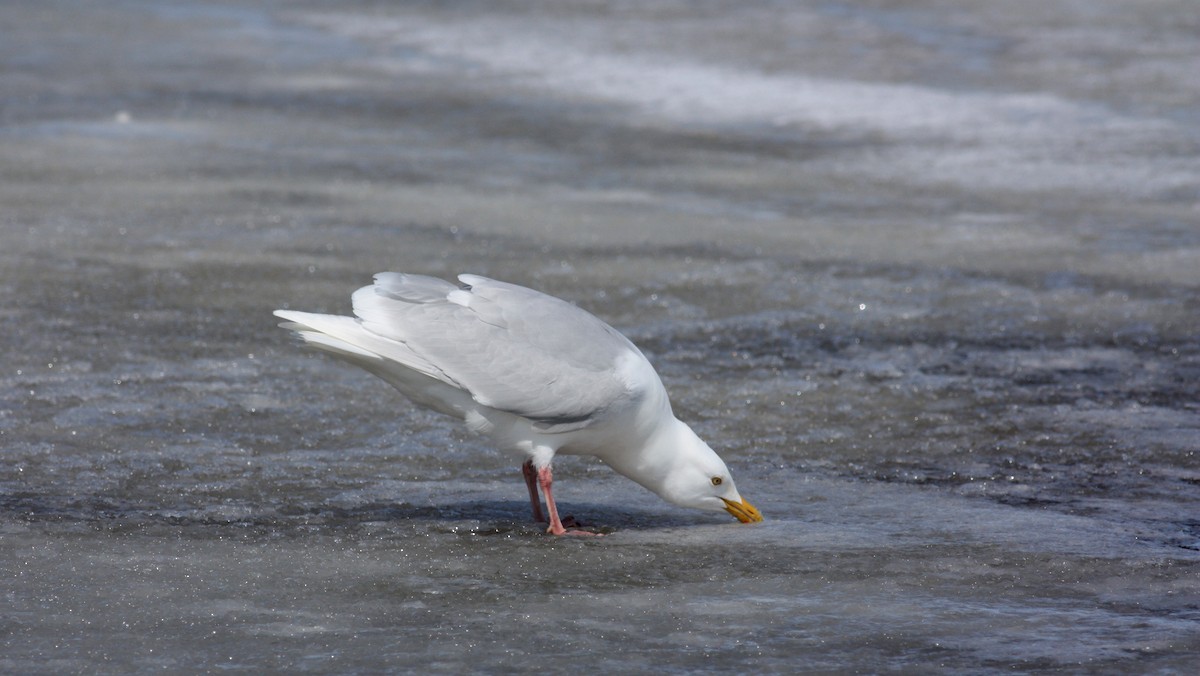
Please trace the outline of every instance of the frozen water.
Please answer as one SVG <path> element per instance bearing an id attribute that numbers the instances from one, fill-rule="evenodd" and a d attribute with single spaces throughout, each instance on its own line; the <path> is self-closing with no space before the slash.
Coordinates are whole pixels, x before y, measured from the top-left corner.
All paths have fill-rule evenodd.
<path id="1" fill-rule="evenodd" d="M 1185 0 L 981 3 L 530 3 L 518 6 L 287 2 L 119 1 L 98 6 L 68 2 L 6 3 L 1 8 L 0 209 L 0 671 L 11 673 L 214 671 L 360 672 L 573 669 L 583 660 L 610 671 L 1075 671 L 1189 673 L 1200 658 L 1200 143 L 1197 17 Z M 545 537 L 532 522 L 515 461 L 351 368 L 300 351 L 269 315 L 277 307 L 345 313 L 351 291 L 389 268 L 446 276 L 466 270 L 534 286 L 579 303 L 626 331 L 658 365 L 679 412 L 727 459 L 742 491 L 769 519 L 753 526 L 672 507 L 594 462 L 566 457 L 556 467 L 561 504 L 609 536 L 589 542 Z"/>

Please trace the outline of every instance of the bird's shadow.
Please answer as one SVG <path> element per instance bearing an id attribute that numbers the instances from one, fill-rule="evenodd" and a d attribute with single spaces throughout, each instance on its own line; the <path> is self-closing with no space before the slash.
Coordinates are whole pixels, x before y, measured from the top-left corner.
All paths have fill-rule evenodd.
<path id="1" fill-rule="evenodd" d="M 99 496 L 24 496 L 0 496 L 0 520 L 83 526 L 114 533 L 166 534 L 226 537 L 235 534 L 241 537 L 303 537 L 322 532 L 341 533 L 369 530 L 376 536 L 391 532 L 400 538 L 414 529 L 436 532 L 476 535 L 541 535 L 547 524 L 534 522 L 527 500 L 469 500 L 423 505 L 382 501 L 350 506 L 296 503 L 281 505 L 259 504 L 231 513 L 211 504 L 179 508 L 116 500 Z M 718 520 L 711 515 L 679 511 L 669 507 L 658 510 L 598 503 L 560 503 L 560 512 L 569 527 L 605 534 L 711 524 Z"/>
<path id="2" fill-rule="evenodd" d="M 543 532 L 547 524 L 534 521 L 528 502 L 516 500 L 471 500 L 430 505 L 416 505 L 405 503 L 378 502 L 345 508 L 316 507 L 304 511 L 311 516 L 349 523 L 367 524 L 421 522 L 444 525 L 444 530 L 460 533 L 465 532 L 475 535 L 499 535 Z M 663 511 L 587 503 L 559 504 L 565 526 L 605 534 L 609 534 L 624 530 L 649 530 L 711 523 L 715 520 L 708 515 L 677 512 L 669 508 Z M 471 523 L 464 528 L 463 521 Z M 443 530 L 434 525 L 434 530 Z"/>

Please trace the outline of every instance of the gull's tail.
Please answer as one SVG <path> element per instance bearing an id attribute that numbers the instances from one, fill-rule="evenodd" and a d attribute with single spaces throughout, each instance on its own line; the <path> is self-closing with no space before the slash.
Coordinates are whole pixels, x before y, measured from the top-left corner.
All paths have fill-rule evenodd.
<path id="1" fill-rule="evenodd" d="M 437 368 L 402 342 L 376 334 L 366 329 L 359 318 L 284 310 L 276 310 L 274 315 L 286 321 L 279 326 L 292 331 L 308 345 L 358 366 L 388 382 L 413 401 L 449 415 L 461 417 L 470 405 L 470 395 L 451 381 Z"/>
<path id="2" fill-rule="evenodd" d="M 282 310 L 277 310 L 272 314 L 287 321 L 280 324 L 281 328 L 291 330 L 308 345 L 355 363 L 359 363 L 363 360 L 379 361 L 390 346 L 380 345 L 384 340 L 365 331 L 358 320 L 351 317 Z"/>

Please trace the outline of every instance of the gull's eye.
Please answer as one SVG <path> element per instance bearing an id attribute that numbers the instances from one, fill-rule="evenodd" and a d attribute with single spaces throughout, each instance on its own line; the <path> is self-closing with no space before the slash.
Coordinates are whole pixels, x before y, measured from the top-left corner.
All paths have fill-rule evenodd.
<path id="1" fill-rule="evenodd" d="M 711 484 L 714 486 L 718 486 L 723 483 L 723 479 L 719 476 L 715 476 L 711 478 Z"/>

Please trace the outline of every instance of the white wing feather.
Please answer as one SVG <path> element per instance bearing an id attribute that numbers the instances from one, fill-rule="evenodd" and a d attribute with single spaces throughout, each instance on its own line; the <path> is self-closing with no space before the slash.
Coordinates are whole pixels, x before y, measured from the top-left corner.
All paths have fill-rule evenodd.
<path id="1" fill-rule="evenodd" d="M 462 288 L 437 278 L 382 272 L 373 286 L 363 287 L 353 294 L 355 318 L 284 311 L 275 314 L 294 323 L 293 327 L 308 343 L 351 361 L 383 377 L 411 397 L 427 403 L 427 393 L 413 390 L 422 383 L 404 374 L 403 369 L 416 372 L 464 392 L 481 405 L 519 415 L 544 426 L 578 428 L 599 417 L 635 403 L 645 393 L 613 372 L 620 359 L 645 359 L 627 339 L 596 317 L 562 300 L 522 287 L 472 275 L 461 275 Z M 382 359 L 387 364 L 372 363 L 372 359 Z"/>

